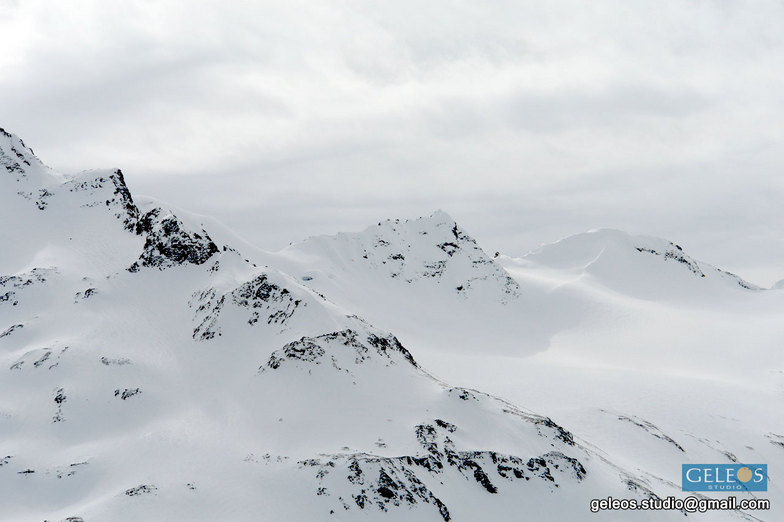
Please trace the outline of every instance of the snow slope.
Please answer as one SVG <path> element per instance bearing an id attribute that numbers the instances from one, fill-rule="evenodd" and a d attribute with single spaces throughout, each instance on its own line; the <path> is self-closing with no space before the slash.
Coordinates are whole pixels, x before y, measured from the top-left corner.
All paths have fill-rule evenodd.
<path id="1" fill-rule="evenodd" d="M 567 238 L 519 258 L 497 255 L 492 261 L 517 281 L 519 290 L 512 300 L 488 293 L 456 299 L 452 285 L 431 284 L 426 291 L 356 260 L 338 258 L 334 252 L 364 251 L 373 227 L 362 233 L 309 239 L 279 253 L 290 272 L 312 276 L 306 283 L 345 304 L 357 303 L 376 324 L 393 329 L 401 340 L 418 348 L 418 359 L 451 382 L 482 389 L 546 411 L 571 426 L 580 426 L 588 440 L 627 465 L 679 484 L 681 464 L 705 462 L 780 462 L 784 419 L 778 406 L 784 386 L 784 357 L 779 346 L 784 330 L 784 302 L 779 291 L 767 291 L 688 255 L 681 246 L 662 239 L 610 230 L 597 230 Z M 420 317 L 439 314 L 445 319 L 436 335 Z M 408 223 L 431 224 L 445 218 L 438 214 Z M 771 497 L 782 492 L 771 478 Z M 396 239 L 405 245 L 414 234 Z M 777 520 L 776 516 L 755 515 L 764 520 Z M 422 260 L 414 259 L 411 266 L 423 266 Z"/>
<path id="2" fill-rule="evenodd" d="M 780 455 L 781 420 L 766 400 L 780 393 L 781 375 L 725 389 L 715 410 L 743 418 L 742 430 L 706 414 L 662 408 L 657 397 L 672 401 L 690 380 L 654 370 L 651 377 L 629 377 L 636 358 L 609 366 L 618 354 L 601 344 L 617 335 L 607 330 L 624 314 L 640 322 L 659 316 L 661 326 L 685 310 L 710 324 L 720 312 L 734 324 L 740 313 L 736 307 L 674 306 L 671 300 L 649 301 L 593 281 L 584 286 L 572 265 L 531 269 L 528 260 L 492 259 L 442 211 L 422 220 L 383 223 L 359 234 L 313 239 L 274 255 L 229 242 L 231 234 L 219 229 L 212 234 L 204 219 L 131 195 L 119 170 L 90 171 L 68 178 L 46 168 L 16 136 L 0 131 L 0 388 L 0 520 L 486 520 L 507 519 L 570 520 L 587 518 L 590 498 L 679 495 L 680 462 L 734 456 L 773 464 Z M 768 298 L 769 315 L 757 316 L 763 305 L 747 312 L 762 333 L 750 350 L 778 362 L 771 323 L 781 309 L 780 292 L 759 292 L 739 287 L 730 289 L 745 299 Z M 539 408 L 547 417 L 474 389 L 480 387 Z M 681 519 L 683 513 L 638 513 L 634 520 Z M 628 520 L 631 513 L 603 513 L 600 520 Z M 711 519 L 743 520 L 748 514 L 724 513 Z M 698 400 L 720 388 L 713 386 L 690 394 Z M 771 478 L 773 504 L 784 495 Z M 726 366 L 717 365 L 705 380 L 716 380 Z M 694 432 L 689 439 L 681 435 L 681 422 Z M 753 375 L 763 363 L 753 363 L 745 369 Z M 620 327 L 620 339 L 637 326 Z"/>
<path id="3" fill-rule="evenodd" d="M 371 322 L 400 334 L 405 341 L 425 350 L 448 349 L 450 353 L 460 352 L 504 354 L 529 354 L 546 349 L 552 331 L 552 318 L 558 316 L 558 324 L 571 319 L 558 311 L 566 308 L 556 299 L 539 299 L 538 292 L 522 288 L 496 261 L 484 252 L 474 239 L 443 211 L 438 211 L 429 216 L 412 220 L 387 220 L 358 233 L 342 233 L 335 236 L 313 237 L 273 254 L 251 252 L 251 257 L 261 259 L 299 277 L 304 284 L 346 307 L 358 310 Z M 535 330 L 524 325 L 529 322 L 539 324 Z"/>

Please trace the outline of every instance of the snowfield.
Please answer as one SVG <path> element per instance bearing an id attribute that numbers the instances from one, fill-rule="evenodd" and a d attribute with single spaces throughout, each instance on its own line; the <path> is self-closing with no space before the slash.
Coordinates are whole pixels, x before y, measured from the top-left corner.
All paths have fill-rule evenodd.
<path id="1" fill-rule="evenodd" d="M 689 256 L 681 246 L 660 239 L 601 229 L 570 237 L 518 258 L 484 253 L 478 242 L 442 211 L 418 219 L 382 221 L 361 232 L 310 238 L 273 254 L 249 245 L 212 220 L 132 195 L 120 170 L 87 171 L 71 178 L 46 167 L 18 137 L 0 129 L 0 519 L 9 521 L 242 520 L 394 520 L 419 521 L 534 520 L 682 520 L 683 512 L 589 512 L 592 498 L 685 498 L 680 485 L 681 463 L 767 463 L 770 489 L 756 497 L 771 499 L 771 511 L 688 513 L 695 520 L 781 520 L 784 516 L 784 489 L 777 474 L 784 459 L 784 354 L 784 290 L 762 288 Z"/>

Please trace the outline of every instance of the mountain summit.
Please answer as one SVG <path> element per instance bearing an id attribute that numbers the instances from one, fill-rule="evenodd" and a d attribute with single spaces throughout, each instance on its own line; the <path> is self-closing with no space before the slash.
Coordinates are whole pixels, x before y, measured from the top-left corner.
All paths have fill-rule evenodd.
<path id="1" fill-rule="evenodd" d="M 545 246 L 520 258 L 517 265 L 536 267 L 590 276 L 602 284 L 624 293 L 651 297 L 671 295 L 683 296 L 684 292 L 719 293 L 734 289 L 746 291 L 761 291 L 760 287 L 746 281 L 736 275 L 695 259 L 688 255 L 681 246 L 667 240 L 649 236 L 635 236 L 619 230 L 607 229 L 599 229 L 574 235 Z"/>
<path id="2" fill-rule="evenodd" d="M 31 149 L 27 147 L 19 137 L 0 128 L 0 168 L 4 168 L 6 175 L 16 178 L 17 183 L 32 178 L 31 182 L 41 186 L 45 185 L 44 178 L 52 176 L 52 172 L 40 161 Z"/>
<path id="3" fill-rule="evenodd" d="M 409 220 L 385 220 L 358 233 L 341 233 L 334 236 L 314 237 L 289 247 L 281 253 L 281 257 L 300 263 L 291 265 L 292 269 L 302 272 L 309 282 L 313 279 L 317 270 L 331 271 L 331 278 L 340 273 L 350 273 L 352 277 L 361 272 L 383 279 L 397 280 L 400 284 L 438 286 L 443 293 L 466 297 L 476 294 L 482 294 L 504 303 L 514 300 L 520 295 L 520 286 L 481 249 L 475 240 L 469 235 L 445 212 L 437 211 L 430 216 Z M 311 260 L 318 265 L 317 269 L 308 267 L 307 262 Z"/>

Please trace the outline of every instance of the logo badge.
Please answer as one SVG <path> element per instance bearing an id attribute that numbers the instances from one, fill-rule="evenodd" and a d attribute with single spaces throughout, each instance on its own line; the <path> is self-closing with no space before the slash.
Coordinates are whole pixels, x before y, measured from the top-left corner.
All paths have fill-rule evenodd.
<path id="1" fill-rule="evenodd" d="M 682 464 L 682 491 L 722 491 L 735 492 L 742 491 L 767 491 L 767 464 Z"/>

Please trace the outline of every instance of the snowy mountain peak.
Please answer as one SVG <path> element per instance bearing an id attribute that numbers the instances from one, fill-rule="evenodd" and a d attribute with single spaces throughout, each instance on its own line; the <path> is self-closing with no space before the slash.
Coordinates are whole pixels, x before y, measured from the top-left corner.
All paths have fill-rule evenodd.
<path id="1" fill-rule="evenodd" d="M 668 281 L 671 286 L 694 284 L 694 280 L 716 281 L 722 284 L 757 291 L 761 288 L 742 279 L 736 275 L 695 259 L 688 255 L 681 246 L 670 241 L 652 236 L 634 235 L 615 229 L 596 229 L 574 235 L 545 246 L 524 256 L 523 261 L 550 268 L 590 274 L 607 284 L 627 286 L 636 283 L 660 285 Z"/>
<path id="2" fill-rule="evenodd" d="M 7 132 L 4 128 L 0 128 L 0 145 L 3 149 L 7 149 L 0 153 L 2 156 L 9 156 L 8 151 L 12 152 L 18 160 L 25 161 L 28 157 L 37 159 L 36 160 L 40 163 L 32 150 L 24 144 L 23 140 L 14 134 Z"/>
<path id="3" fill-rule="evenodd" d="M 112 209 L 115 218 L 121 221 L 127 230 L 133 230 L 139 219 L 140 212 L 126 184 L 122 171 L 118 169 L 111 170 L 97 170 L 85 171 L 73 177 L 63 184 L 63 189 L 76 194 L 81 193 L 88 198 L 87 202 L 78 202 L 82 206 L 86 207 L 97 206 L 105 206 Z"/>
<path id="4" fill-rule="evenodd" d="M 52 182 L 53 172 L 40 161 L 31 148 L 27 147 L 21 138 L 0 127 L 0 169 L 5 170 L 5 174 L 19 182 L 26 181 L 42 188 Z"/>
<path id="5" fill-rule="evenodd" d="M 429 217 L 425 218 L 420 218 L 421 220 L 425 220 L 429 219 L 439 224 L 446 224 L 452 226 L 456 224 L 456 221 L 446 212 L 440 209 L 436 209 Z"/>
<path id="6" fill-rule="evenodd" d="M 438 210 L 429 216 L 406 220 L 385 220 L 358 233 L 340 233 L 334 236 L 314 237 L 286 249 L 281 254 L 285 259 L 298 260 L 299 266 L 291 266 L 292 271 L 305 273 L 309 281 L 317 279 L 317 273 L 312 273 L 317 263 L 319 271 L 328 271 L 330 279 L 338 278 L 340 274 L 360 274 L 377 279 L 397 281 L 401 284 L 435 284 L 444 292 L 465 298 L 475 294 L 486 294 L 496 301 L 507 302 L 520 296 L 520 286 L 480 248 L 477 242 L 456 223 L 446 212 Z M 313 281 L 312 285 L 318 285 L 320 281 Z"/>

